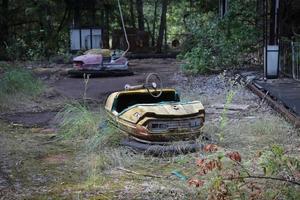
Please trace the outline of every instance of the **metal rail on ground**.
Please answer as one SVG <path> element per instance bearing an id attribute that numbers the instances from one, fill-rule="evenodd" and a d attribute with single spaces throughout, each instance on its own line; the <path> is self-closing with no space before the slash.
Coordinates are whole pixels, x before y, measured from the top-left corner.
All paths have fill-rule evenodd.
<path id="1" fill-rule="evenodd" d="M 270 95 L 266 95 L 263 91 L 256 87 L 254 83 L 252 82 L 250 82 L 247 86 L 248 88 L 261 98 L 266 99 L 266 100 L 269 104 L 272 107 L 289 121 L 297 128 L 300 128 L 300 117 L 296 115 L 292 112 L 286 107 L 277 101 L 273 99 Z"/>

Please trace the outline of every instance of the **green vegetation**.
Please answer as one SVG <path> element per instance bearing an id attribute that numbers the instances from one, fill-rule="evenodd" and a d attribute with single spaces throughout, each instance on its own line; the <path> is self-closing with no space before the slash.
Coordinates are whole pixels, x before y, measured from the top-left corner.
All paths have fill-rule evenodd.
<path id="1" fill-rule="evenodd" d="M 68 104 L 56 115 L 57 127 L 46 127 L 25 128 L 22 124 L 4 122 L 0 118 L 0 148 L 1 152 L 0 167 L 0 197 L 11 199 L 176 199 L 296 199 L 300 196 L 299 131 L 263 106 L 263 102 L 257 103 L 257 99 L 245 95 L 243 86 L 223 79 L 224 85 L 216 83 L 220 79 L 207 79 L 203 76 L 194 80 L 190 77 L 178 84 L 184 85 L 182 98 L 197 100 L 201 99 L 208 111 L 204 129 L 204 134 L 212 138 L 211 143 L 219 143 L 205 146 L 204 151 L 183 155 L 167 155 L 163 157 L 153 157 L 120 145 L 123 135 L 108 123 L 107 116 L 102 109 L 89 108 L 87 95 L 89 79 L 86 75 L 84 84 L 83 99 L 83 103 Z M 184 50 L 179 57 L 186 61 L 182 69 L 192 74 L 212 72 L 239 67 L 251 62 L 260 46 L 263 14 L 259 12 L 259 0 L 230 0 L 227 14 L 221 18 L 218 13 L 218 0 L 121 0 L 126 27 L 140 32 L 148 31 L 150 47 L 144 48 L 153 52 L 164 50 Z M 2 0 L 0 4 L 0 59 L 9 60 L 30 60 L 49 59 L 51 63 L 61 59 L 63 63 L 70 59 L 69 50 L 69 26 L 72 22 L 75 27 L 88 26 L 103 26 L 103 47 L 108 49 L 114 30 L 122 29 L 116 0 L 106 1 L 97 0 L 93 1 L 75 0 L 54 1 L 50 0 L 34 1 L 26 0 L 22 1 Z M 23 99 L 32 99 L 41 93 L 44 88 L 43 83 L 28 70 L 0 63 L 0 109 L 7 107 L 15 102 L 21 107 L 28 102 L 23 103 Z M 52 103 L 45 99 L 50 106 L 45 107 L 39 102 L 30 107 L 31 111 L 54 111 L 68 100 L 54 99 Z M 249 110 L 229 112 L 228 105 L 241 102 L 249 105 Z M 210 109 L 213 103 L 224 103 L 224 110 Z M 170 43 L 176 39 L 182 46 L 172 49 Z M 177 171 L 188 179 L 182 180 L 171 172 Z"/>
<path id="2" fill-rule="evenodd" d="M 58 1 L 46 0 L 34 2 L 29 0 L 18 2 L 10 0 L 1 0 L 0 25 L 0 59 L 17 60 L 33 60 L 48 59 L 56 55 L 64 57 L 69 51 L 69 28 L 71 24 L 75 27 L 103 27 L 103 48 L 110 48 L 110 41 L 113 30 L 121 30 L 120 15 L 117 2 L 116 0 L 107 1 L 97 0 L 87 2 L 83 0 L 70 0 Z M 170 18 L 169 22 L 164 21 L 160 22 L 161 18 L 167 19 L 167 8 L 173 7 L 176 8 L 185 1 L 180 1 L 179 4 L 175 1 L 163 0 L 159 1 L 133 0 L 120 1 L 124 15 L 125 24 L 128 29 L 139 31 L 147 31 L 152 44 L 151 47 L 160 51 L 162 47 L 167 23 L 172 23 L 174 20 Z M 181 16 L 174 15 L 177 19 L 181 19 Z M 15 13 L 11 16 L 9 13 Z M 188 5 L 188 1 L 184 4 Z M 175 20 L 178 25 L 178 20 Z"/>
<path id="3" fill-rule="evenodd" d="M 32 73 L 25 69 L 18 67 L 6 66 L 8 67 L 3 68 L 3 72 L 0 76 L 0 107 L 2 107 L 8 104 L 13 103 L 13 100 L 17 98 L 21 100 L 25 98 L 31 98 L 36 96 L 42 92 L 44 87 L 41 81 L 35 77 Z"/>
<path id="4" fill-rule="evenodd" d="M 245 62 L 249 59 L 247 54 L 253 52 L 257 47 L 262 35 L 258 26 L 263 18 L 257 11 L 259 5 L 256 0 L 230 0 L 227 14 L 220 20 L 219 15 L 219 0 L 192 1 L 182 0 L 135 0 L 125 0 L 121 2 L 126 27 L 131 30 L 147 32 L 148 41 L 145 49 L 157 52 L 164 50 L 172 50 L 172 44 L 173 40 L 181 44 L 184 50 L 182 54 L 187 63 L 184 68 L 193 73 L 203 72 L 235 67 Z M 0 14 L 0 18 L 4 19 L 0 26 L 0 42 L 0 48 L 0 59 L 21 60 L 30 60 L 60 58 L 65 61 L 68 57 L 69 47 L 69 25 L 73 23 L 74 27 L 99 26 L 103 27 L 103 48 L 110 48 L 109 42 L 112 38 L 113 30 L 121 30 L 120 16 L 117 1 L 103 1 L 97 0 L 87 3 L 83 0 L 53 1 L 47 0 L 35 2 L 30 1 L 14 2 L 10 0 L 4 0 Z M 9 13 L 17 11 L 15 15 L 8 17 L 4 13 Z M 173 50 L 180 50 L 177 45 Z"/>
<path id="5" fill-rule="evenodd" d="M 144 155 L 118 145 L 123 136 L 105 122 L 105 115 L 102 111 L 92 112 L 86 106 L 76 103 L 68 106 L 57 116 L 61 121 L 61 132 L 66 138 L 79 141 L 80 147 L 77 151 L 78 158 L 77 162 L 83 163 L 84 176 L 78 185 L 68 186 L 72 191 L 81 190 L 88 194 L 93 191 L 102 191 L 98 198 L 117 198 L 121 196 L 125 199 L 134 197 L 145 198 L 150 196 L 156 199 L 171 198 L 175 199 L 204 198 L 216 199 L 221 198 L 261 198 L 265 199 L 273 198 L 277 195 L 282 198 L 295 199 L 299 195 L 297 183 L 299 179 L 297 172 L 300 166 L 298 157 L 284 153 L 283 147 L 276 145 L 268 146 L 281 141 L 286 148 L 290 148 L 289 138 L 282 136 L 282 132 L 294 132 L 287 123 L 280 123 L 280 117 L 269 116 L 262 120 L 259 116 L 254 122 L 240 121 L 238 126 L 229 120 L 222 127 L 224 139 L 219 143 L 227 149 L 214 145 L 207 145 L 199 157 L 199 153 L 159 158 Z M 189 179 L 184 182 L 175 176 L 169 176 L 174 170 L 178 171 Z M 141 185 L 147 185 L 150 191 L 140 193 Z M 206 131 L 217 136 L 218 132 L 213 132 L 206 127 Z M 289 177 L 293 177 L 292 181 L 281 174 L 285 174 Z M 114 195 L 115 190 L 123 192 Z M 248 145 L 253 146 L 249 152 Z M 259 136 L 259 142 L 256 141 Z"/>
<path id="6" fill-rule="evenodd" d="M 257 44 L 258 39 L 262 34 L 256 27 L 257 16 L 256 9 L 256 1 L 250 0 L 246 1 L 236 0 L 232 0 L 229 5 L 228 11 L 222 20 L 215 12 L 210 11 L 202 13 L 198 13 L 191 15 L 188 19 L 188 26 L 192 35 L 190 39 L 186 41 L 186 53 L 183 54 L 183 58 L 187 61 L 183 68 L 188 72 L 197 73 L 202 73 L 210 71 L 214 72 L 236 67 L 241 66 L 249 61 L 249 54 L 255 52 L 259 47 Z"/>
<path id="7" fill-rule="evenodd" d="M 65 139 L 86 139 L 87 141 L 86 146 L 90 152 L 106 147 L 110 147 L 117 146 L 122 138 L 122 134 L 117 132 L 108 122 L 105 112 L 101 109 L 95 112 L 90 111 L 88 107 L 77 102 L 72 104 L 68 104 L 57 114 L 56 119 L 59 123 L 60 131 L 60 136 Z"/>
<path id="8" fill-rule="evenodd" d="M 297 199 L 300 194 L 299 186 L 300 187 L 299 175 L 300 165 L 300 159 L 286 154 L 283 146 L 273 145 L 260 152 L 249 160 L 245 159 L 238 151 L 224 151 L 224 149 L 217 149 L 217 146 L 208 146 L 205 150 L 208 154 L 203 158 L 196 159 L 197 169 L 197 175 L 190 179 L 189 184 L 199 188 L 199 197 L 213 199 Z"/>
<path id="9" fill-rule="evenodd" d="M 42 144 L 51 138 L 54 134 L 46 134 L 41 131 L 12 125 L 4 122 L 0 120 L 0 128 L 1 164 L 1 178 L 7 175 L 9 178 L 10 184 L 17 184 L 21 183 L 24 189 L 21 196 L 26 199 L 45 199 L 45 193 L 49 195 L 53 195 L 51 189 L 43 190 L 44 194 L 41 195 L 40 186 L 51 188 L 58 186 L 56 191 L 61 190 L 65 182 L 77 183 L 80 179 L 82 175 L 77 172 L 81 170 L 76 163 L 68 161 L 75 159 L 75 148 L 73 144 L 67 141 L 48 144 Z M 0 193 L 1 198 L 6 199 L 17 199 L 22 198 L 15 192 L 3 189 Z M 34 198 L 37 196 L 41 196 L 38 198 Z"/>
<path id="10" fill-rule="evenodd" d="M 13 95 L 19 93 L 21 93 L 29 95 L 35 95 L 41 92 L 42 88 L 42 85 L 40 81 L 32 75 L 29 71 L 20 68 L 16 68 L 14 69 L 10 69 L 4 73 L 0 80 L 0 86 L 1 84 L 0 90 L 1 96 L 4 95 Z"/>
<path id="11" fill-rule="evenodd" d="M 90 137 L 97 134 L 101 117 L 99 114 L 90 112 L 87 108 L 86 106 L 82 105 L 79 103 L 76 103 L 72 104 L 68 104 L 57 114 L 56 119 L 59 122 L 60 126 L 60 134 L 61 132 L 63 138 L 65 138 L 69 139 L 76 138 L 75 139 L 80 137 L 85 138 Z"/>
<path id="12" fill-rule="evenodd" d="M 298 181 L 299 160 L 298 155 L 291 155 L 297 151 L 294 147 L 299 141 L 299 137 L 287 122 L 283 122 L 281 118 L 270 115 L 256 116 L 255 121 L 241 120 L 238 125 L 229 119 L 224 130 L 224 139 L 217 148 L 218 152 L 210 152 L 210 148 L 206 148 L 206 152 L 199 152 L 191 154 L 174 156 L 161 158 L 149 156 L 118 145 L 118 137 L 122 135 L 110 128 L 105 122 L 105 114 L 101 111 L 91 112 L 88 107 L 77 103 L 68 105 L 58 114 L 58 118 L 61 122 L 59 133 L 47 134 L 31 129 L 11 126 L 0 121 L 1 128 L 0 135 L 0 145 L 5 149 L 4 153 L 13 173 L 12 181 L 19 181 L 29 191 L 21 195 L 30 199 L 55 198 L 59 199 L 64 198 L 129 199 L 136 198 L 145 199 L 149 198 L 160 199 L 203 199 L 217 194 L 230 199 L 234 197 L 242 198 L 254 195 L 259 198 L 270 199 L 277 195 L 283 199 L 295 199 L 299 193 L 299 187 L 284 180 L 275 180 L 260 178 L 248 178 L 233 180 L 227 179 L 247 175 L 246 170 L 251 172 L 251 176 L 256 175 L 283 179 L 286 172 L 289 177 L 294 177 Z M 221 162 L 222 169 L 212 168 L 204 175 L 200 174 L 202 167 L 198 165 L 200 159 L 205 159 L 205 163 L 214 163 Z M 188 177 L 187 181 L 182 180 L 171 173 L 175 170 Z M 228 154 L 238 150 L 241 158 L 241 164 L 231 159 L 238 159 L 237 154 Z M 53 134 L 58 138 L 65 135 L 64 140 L 52 141 Z M 205 131 L 212 135 L 217 133 L 206 127 Z M 284 148 L 269 144 L 282 142 Z M 41 191 L 34 193 L 29 192 L 38 190 L 41 186 Z"/>

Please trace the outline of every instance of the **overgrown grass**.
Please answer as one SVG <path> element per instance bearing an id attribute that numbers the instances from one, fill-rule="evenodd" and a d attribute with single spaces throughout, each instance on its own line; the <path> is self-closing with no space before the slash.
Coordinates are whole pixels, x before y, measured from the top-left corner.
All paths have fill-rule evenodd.
<path id="1" fill-rule="evenodd" d="M 101 109 L 91 112 L 87 106 L 77 103 L 66 106 L 58 115 L 62 136 L 67 139 L 80 139 L 83 148 L 80 148 L 78 154 L 78 160 L 84 168 L 84 180 L 76 186 L 83 191 L 103 191 L 102 195 L 108 198 L 123 199 L 132 199 L 136 198 L 145 199 L 193 199 L 205 197 L 210 193 L 210 190 L 197 189 L 190 187 L 186 181 L 182 181 L 177 177 L 171 175 L 172 171 L 177 170 L 181 172 L 188 177 L 193 177 L 197 168 L 194 160 L 200 158 L 205 154 L 199 152 L 192 154 L 161 158 L 157 158 L 144 155 L 119 146 L 122 134 L 107 124 L 106 115 Z M 292 143 L 287 139 L 287 135 L 282 133 L 292 132 L 289 135 L 294 138 L 292 127 L 281 118 L 270 114 L 255 113 L 255 117 L 250 119 L 244 118 L 244 115 L 239 115 L 232 119 L 232 115 L 228 117 L 222 128 L 220 125 L 220 120 L 216 120 L 212 125 L 216 126 L 214 130 L 208 127 L 205 128 L 207 133 L 216 135 L 221 129 L 224 133 L 224 140 L 219 143 L 220 146 L 232 150 L 237 150 L 243 155 L 243 159 L 246 161 L 258 151 L 262 150 L 271 144 L 282 142 L 284 146 L 289 147 Z M 217 181 L 219 176 L 212 176 L 212 182 Z M 161 178 L 148 177 L 147 175 L 159 175 Z M 250 109 L 249 114 L 253 114 Z"/>
<path id="2" fill-rule="evenodd" d="M 59 138 L 66 140 L 78 141 L 80 146 L 77 152 L 76 151 L 79 162 L 82 162 L 85 173 L 85 180 L 80 187 L 87 189 L 92 189 L 104 184 L 109 180 L 105 173 L 106 170 L 123 165 L 125 156 L 124 156 L 117 146 L 119 147 L 120 141 L 123 136 L 122 134 L 117 132 L 114 128 L 109 125 L 105 112 L 100 108 L 95 111 L 91 111 L 86 105 L 76 102 L 72 104 L 68 104 L 57 114 L 56 119 L 59 123 Z"/>
<path id="3" fill-rule="evenodd" d="M 272 144 L 279 144 L 283 145 L 287 149 L 292 149 L 299 142 L 296 129 L 282 118 L 278 116 L 272 114 L 264 113 L 258 113 L 251 118 L 230 119 L 225 127 L 221 128 L 218 122 L 212 123 L 205 126 L 204 132 L 211 135 L 214 140 L 218 141 L 220 146 L 229 149 L 238 150 L 246 156 L 251 156 L 257 152 L 267 147 Z M 217 133 L 222 132 L 224 135 L 224 141 L 219 141 Z"/>
<path id="4" fill-rule="evenodd" d="M 107 147 L 113 147 L 118 145 L 122 137 L 123 137 L 121 133 L 118 133 L 116 129 L 112 127 L 109 123 L 105 112 L 100 108 L 96 111 L 92 111 L 86 106 L 77 102 L 72 104 L 68 104 L 57 114 L 56 119 L 59 123 L 60 132 L 60 136 L 65 139 L 85 139 L 86 149 L 87 151 L 92 152 L 99 149 Z"/>
<path id="5" fill-rule="evenodd" d="M 78 187 L 82 188 L 85 190 L 91 190 L 109 187 L 107 191 L 111 191 L 115 189 L 122 190 L 126 187 L 127 183 L 135 184 L 144 182 L 147 177 L 135 175 L 130 173 L 118 170 L 121 168 L 125 168 L 141 174 L 156 174 L 165 173 L 169 175 L 174 168 L 175 169 L 187 161 L 182 161 L 182 157 L 156 158 L 148 157 L 141 153 L 136 154 L 134 151 L 119 145 L 123 135 L 109 125 L 107 121 L 105 113 L 100 109 L 94 112 L 90 111 L 88 107 L 79 103 L 68 104 L 57 116 L 57 119 L 60 123 L 60 136 L 67 140 L 79 140 L 82 146 L 78 150 L 77 154 L 78 160 L 84 168 L 84 180 Z M 164 193 L 160 196 L 170 195 L 169 191 L 164 191 L 168 189 L 162 189 L 159 187 L 154 189 Z M 172 162 L 170 168 L 161 169 L 162 164 L 167 166 Z M 118 182 L 114 181 L 117 175 Z M 182 156 L 186 159 L 188 157 Z"/>
<path id="6" fill-rule="evenodd" d="M 35 77 L 33 75 L 30 71 L 17 67 L 6 66 L 5 68 L 1 68 L 3 69 L 4 73 L 0 75 L 0 107 L 5 107 L 5 105 L 14 103 L 11 101 L 16 98 L 20 100 L 24 98 L 31 98 L 36 96 L 42 92 L 44 87 L 41 81 Z"/>
<path id="7" fill-rule="evenodd" d="M 2 76 L 0 80 L 0 88 L 1 96 L 4 95 L 12 95 L 17 93 L 21 93 L 29 95 L 35 95 L 41 92 L 43 87 L 41 81 L 40 81 L 36 78 L 27 70 L 19 68 L 15 68 L 13 69 L 8 69 Z"/>
<path id="8" fill-rule="evenodd" d="M 76 138 L 81 137 L 87 138 L 95 135 L 98 133 L 99 125 L 101 119 L 101 115 L 98 114 L 100 113 L 94 113 L 88 110 L 86 106 L 82 105 L 79 103 L 75 103 L 73 104 L 68 104 L 57 114 L 56 119 L 59 123 L 60 131 L 61 136 L 66 139 Z"/>

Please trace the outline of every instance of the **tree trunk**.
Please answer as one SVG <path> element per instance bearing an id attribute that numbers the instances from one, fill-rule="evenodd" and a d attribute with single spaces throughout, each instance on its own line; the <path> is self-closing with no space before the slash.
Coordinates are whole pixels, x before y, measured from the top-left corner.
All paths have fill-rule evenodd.
<path id="1" fill-rule="evenodd" d="M 104 28 L 105 20 L 105 13 L 104 9 L 101 10 L 101 14 L 100 23 L 102 25 L 100 25 L 102 29 Z"/>
<path id="2" fill-rule="evenodd" d="M 92 5 L 91 9 L 90 13 L 91 11 L 91 19 L 92 23 L 91 26 L 96 26 L 96 1 L 94 1 L 96 0 L 92 1 Z"/>
<path id="3" fill-rule="evenodd" d="M 2 5 L 0 11 L 1 9 L 0 16 L 0 57 L 2 54 L 4 59 L 6 56 L 4 52 L 5 52 L 5 48 L 8 43 L 9 33 L 8 28 L 9 30 L 8 23 L 8 19 L 7 17 L 9 12 L 8 10 L 9 0 L 2 0 Z"/>
<path id="4" fill-rule="evenodd" d="M 110 48 L 109 43 L 109 27 L 110 11 L 109 6 L 106 6 L 104 7 L 105 11 L 105 20 L 104 24 L 103 37 L 103 48 L 109 49 Z"/>
<path id="5" fill-rule="evenodd" d="M 165 47 L 167 46 L 167 39 L 168 41 L 167 32 L 167 23 L 165 23 L 164 37 Z"/>
<path id="6" fill-rule="evenodd" d="M 75 3 L 74 8 L 73 23 L 74 26 L 76 27 L 80 27 L 81 16 L 80 7 L 80 2 L 77 0 L 73 3 Z"/>
<path id="7" fill-rule="evenodd" d="M 166 16 L 167 12 L 168 0 L 162 0 L 162 6 L 161 19 L 160 24 L 159 33 L 157 41 L 157 47 L 156 49 L 157 53 L 161 53 L 162 49 L 163 40 L 164 36 L 164 33 L 166 29 Z"/>
<path id="8" fill-rule="evenodd" d="M 136 5 L 138 16 L 138 27 L 140 31 L 144 31 L 145 27 L 144 29 L 144 20 L 143 5 L 143 0 L 136 0 Z"/>
<path id="9" fill-rule="evenodd" d="M 156 26 L 157 12 L 157 7 L 158 1 L 156 0 L 154 4 L 154 15 L 153 20 L 152 35 L 152 47 L 156 46 L 155 45 L 155 34 Z"/>
<path id="10" fill-rule="evenodd" d="M 263 28 L 264 10 L 264 5 L 263 7 L 264 2 L 260 0 L 256 0 L 256 11 L 257 15 L 256 13 L 255 25 L 258 30 L 261 30 Z"/>
<path id="11" fill-rule="evenodd" d="M 193 9 L 195 5 L 194 4 L 194 0 L 190 0 L 190 10 L 192 10 Z"/>
<path id="12" fill-rule="evenodd" d="M 133 0 L 130 0 L 130 6 L 129 4 L 130 8 L 130 16 L 131 26 L 135 29 L 136 28 L 136 24 L 134 10 L 134 4 Z"/>
<path id="13" fill-rule="evenodd" d="M 58 35 L 63 28 L 65 23 L 69 18 L 70 14 L 70 11 L 68 5 L 66 5 L 64 13 L 62 18 L 56 31 L 56 35 Z"/>

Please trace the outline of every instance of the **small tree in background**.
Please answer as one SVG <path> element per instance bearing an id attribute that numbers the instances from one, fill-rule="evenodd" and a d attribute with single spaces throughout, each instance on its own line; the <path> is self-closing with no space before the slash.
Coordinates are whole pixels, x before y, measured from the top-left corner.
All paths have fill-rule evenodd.
<path id="1" fill-rule="evenodd" d="M 197 13 L 190 16 L 187 23 L 192 35 L 192 39 L 189 39 L 186 44 L 187 48 L 184 57 L 188 63 L 184 67 L 185 70 L 195 73 L 200 73 L 237 67 L 248 62 L 249 60 L 249 55 L 257 50 L 259 41 L 258 39 L 261 34 L 256 27 L 256 1 L 252 0 L 243 1 L 239 0 L 232 0 L 229 5 L 229 9 L 225 16 L 221 19 L 218 16 L 216 12 Z"/>

